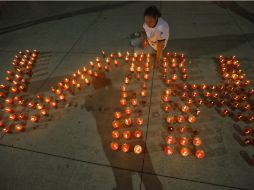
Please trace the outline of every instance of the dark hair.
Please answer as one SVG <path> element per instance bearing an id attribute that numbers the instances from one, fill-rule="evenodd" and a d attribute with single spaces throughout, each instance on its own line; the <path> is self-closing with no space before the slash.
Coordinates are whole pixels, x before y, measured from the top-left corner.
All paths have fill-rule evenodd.
<path id="1" fill-rule="evenodd" d="M 144 12 L 144 16 L 152 16 L 153 18 L 160 17 L 161 17 L 161 13 L 156 6 L 150 6 L 146 8 Z"/>

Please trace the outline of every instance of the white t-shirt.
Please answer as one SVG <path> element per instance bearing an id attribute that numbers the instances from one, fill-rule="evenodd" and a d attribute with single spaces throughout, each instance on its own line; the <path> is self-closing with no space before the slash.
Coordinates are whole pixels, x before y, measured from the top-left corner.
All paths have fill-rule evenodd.
<path id="1" fill-rule="evenodd" d="M 157 22 L 156 26 L 153 28 L 147 27 L 149 26 L 145 23 L 144 22 L 143 27 L 146 33 L 147 37 L 147 39 L 150 45 L 153 49 L 157 50 L 157 46 L 158 40 L 165 40 L 165 45 L 163 49 L 166 47 L 168 39 L 169 39 L 169 26 L 167 22 L 163 19 L 160 17 Z"/>

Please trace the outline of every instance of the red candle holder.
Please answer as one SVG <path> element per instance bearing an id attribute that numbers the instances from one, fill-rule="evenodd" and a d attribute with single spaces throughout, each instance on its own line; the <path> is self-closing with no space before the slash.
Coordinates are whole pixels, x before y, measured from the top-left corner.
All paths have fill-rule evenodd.
<path id="1" fill-rule="evenodd" d="M 143 125 L 143 119 L 141 118 L 137 118 L 136 120 L 136 124 L 139 126 Z"/>
<path id="2" fill-rule="evenodd" d="M 114 130 L 113 132 L 112 130 L 112 137 L 116 139 L 118 139 L 120 135 L 118 131 Z"/>
<path id="3" fill-rule="evenodd" d="M 189 142 L 188 139 L 189 138 L 183 137 L 182 136 L 179 140 L 179 144 L 183 146 L 187 146 Z"/>
<path id="4" fill-rule="evenodd" d="M 198 137 L 195 137 L 192 142 L 193 142 L 193 145 L 196 146 L 200 146 L 202 144 L 202 140 Z"/>
<path id="5" fill-rule="evenodd" d="M 129 151 L 129 145 L 126 143 L 122 145 L 121 148 L 124 153 L 130 152 Z"/>
<path id="6" fill-rule="evenodd" d="M 171 144 L 169 145 L 174 144 L 174 140 L 173 136 L 167 136 L 165 140 L 167 144 Z"/>
<path id="7" fill-rule="evenodd" d="M 143 133 L 139 130 L 137 130 L 134 132 L 134 136 L 137 138 L 141 138 L 142 134 Z"/>
<path id="8" fill-rule="evenodd" d="M 131 137 L 131 133 L 128 129 L 127 131 L 124 131 L 123 134 L 123 138 L 126 139 L 130 139 Z"/>
<path id="9" fill-rule="evenodd" d="M 187 157 L 190 153 L 189 149 L 186 147 L 184 147 L 180 149 L 180 153 L 183 157 Z"/>
<path id="10" fill-rule="evenodd" d="M 135 145 L 134 148 L 134 153 L 137 154 L 141 154 L 143 150 L 142 146 L 140 145 Z"/>
<path id="11" fill-rule="evenodd" d="M 174 123 L 174 119 L 175 120 L 173 116 L 167 116 L 166 121 L 169 125 L 170 124 Z"/>
<path id="12" fill-rule="evenodd" d="M 120 127 L 120 123 L 118 121 L 114 120 L 112 123 L 113 128 L 118 129 Z"/>
<path id="13" fill-rule="evenodd" d="M 112 142 L 111 145 L 111 149 L 115 151 L 119 149 L 119 144 L 116 142 Z"/>
<path id="14" fill-rule="evenodd" d="M 116 119 L 120 119 L 122 116 L 121 112 L 116 112 L 115 111 L 114 116 Z"/>
<path id="15" fill-rule="evenodd" d="M 169 146 L 165 146 L 164 149 L 165 154 L 168 155 L 172 155 L 174 151 L 173 147 Z"/>
<path id="16" fill-rule="evenodd" d="M 195 156 L 197 159 L 201 159 L 205 157 L 205 152 L 202 150 L 197 150 L 196 149 Z"/>

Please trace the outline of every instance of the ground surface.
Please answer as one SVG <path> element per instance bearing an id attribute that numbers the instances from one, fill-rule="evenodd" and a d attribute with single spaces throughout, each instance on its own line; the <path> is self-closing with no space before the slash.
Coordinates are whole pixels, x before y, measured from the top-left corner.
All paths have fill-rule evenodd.
<path id="1" fill-rule="evenodd" d="M 159 189 L 186 189 L 190 190 L 207 189 L 254 189 L 254 169 L 240 156 L 240 151 L 245 151 L 249 154 L 253 155 L 253 147 L 247 148 L 242 147 L 233 137 L 236 132 L 233 127 L 234 123 L 231 119 L 221 118 L 214 109 L 202 108 L 203 116 L 198 125 L 203 128 L 203 136 L 207 157 L 202 160 L 196 160 L 193 156 L 185 159 L 177 154 L 171 157 L 165 156 L 160 146 L 163 140 L 160 135 L 159 130 L 163 119 L 158 103 L 160 99 L 161 85 L 155 74 L 152 89 L 151 100 L 145 111 L 147 115 L 144 130 L 147 135 L 144 139 L 148 151 L 144 154 L 137 156 L 121 153 L 113 153 L 106 142 L 110 139 L 112 114 L 118 101 L 119 86 L 126 68 L 122 67 L 107 77 L 112 85 L 106 85 L 101 88 L 95 88 L 87 92 L 89 96 L 82 94 L 73 98 L 73 106 L 60 110 L 53 120 L 47 123 L 43 127 L 18 134 L 8 135 L 3 135 L 0 141 L 0 167 L 1 171 L 0 184 L 0 190 L 76 189 Z M 130 51 L 129 40 L 129 35 L 134 32 L 140 30 L 143 20 L 142 14 L 145 7 L 152 4 L 157 5 L 162 12 L 163 18 L 169 22 L 171 31 L 168 49 L 172 52 L 184 52 L 192 63 L 189 67 L 190 81 L 198 83 L 204 82 L 218 84 L 219 78 L 213 58 L 219 54 L 232 55 L 239 57 L 247 77 L 253 81 L 254 42 L 254 2 L 226 2 L 222 3 L 204 2 L 72 2 L 7 2 L 0 5 L 0 72 L 3 73 L 11 67 L 11 61 L 18 49 L 36 49 L 41 50 L 44 62 L 42 67 L 36 71 L 33 77 L 31 93 L 48 91 L 50 86 L 77 69 L 88 64 L 90 60 L 98 55 L 102 49 L 106 51 Z M 1 73 L 0 78 L 2 83 L 5 75 Z"/>

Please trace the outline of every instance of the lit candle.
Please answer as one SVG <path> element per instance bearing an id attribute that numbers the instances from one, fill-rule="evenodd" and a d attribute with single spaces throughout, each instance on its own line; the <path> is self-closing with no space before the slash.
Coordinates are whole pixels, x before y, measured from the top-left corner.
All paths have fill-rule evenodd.
<path id="1" fill-rule="evenodd" d="M 24 130 L 24 126 L 22 124 L 19 124 L 15 125 L 15 130 L 19 132 L 23 130 Z"/>
<path id="2" fill-rule="evenodd" d="M 189 106 L 183 105 L 181 109 L 182 112 L 187 113 L 189 112 Z"/>
<path id="3" fill-rule="evenodd" d="M 122 116 L 121 112 L 116 112 L 115 111 L 114 116 L 116 119 L 120 119 Z"/>
<path id="4" fill-rule="evenodd" d="M 118 131 L 114 130 L 113 132 L 112 130 L 112 137 L 116 139 L 118 139 L 120 135 Z"/>
<path id="5" fill-rule="evenodd" d="M 173 153 L 173 147 L 167 146 L 165 146 L 164 149 L 165 154 L 168 155 L 172 155 Z"/>
<path id="6" fill-rule="evenodd" d="M 185 122 L 185 117 L 182 115 L 178 115 L 177 117 L 177 121 L 178 123 L 182 123 Z"/>
<path id="7" fill-rule="evenodd" d="M 134 148 L 134 153 L 137 154 L 141 154 L 142 152 L 142 146 L 140 145 L 135 145 Z"/>
<path id="8" fill-rule="evenodd" d="M 30 117 L 30 121 L 34 123 L 38 122 L 39 118 L 37 116 L 33 115 Z"/>
<path id="9" fill-rule="evenodd" d="M 141 90 L 140 94 L 142 97 L 146 97 L 147 95 L 147 90 L 143 89 L 144 90 Z"/>
<path id="10" fill-rule="evenodd" d="M 120 99 L 120 103 L 122 106 L 126 106 L 127 104 L 127 102 L 125 98 L 121 98 L 123 99 Z"/>
<path id="11" fill-rule="evenodd" d="M 130 139 L 131 137 L 131 133 L 128 129 L 127 131 L 124 131 L 123 134 L 124 139 Z"/>
<path id="12" fill-rule="evenodd" d="M 111 145 L 111 149 L 115 151 L 116 150 L 118 150 L 119 146 L 117 142 L 112 142 Z"/>
<path id="13" fill-rule="evenodd" d="M 139 118 L 136 119 L 136 123 L 139 127 L 140 126 L 143 124 L 143 119 L 139 117 Z"/>
<path id="14" fill-rule="evenodd" d="M 191 114 L 188 118 L 188 122 L 191 123 L 195 123 L 196 121 L 196 117 L 192 115 Z"/>
<path id="15" fill-rule="evenodd" d="M 125 112 L 128 116 L 129 115 L 133 112 L 132 111 L 130 107 L 126 107 Z"/>
<path id="16" fill-rule="evenodd" d="M 167 116 L 166 120 L 168 124 L 170 124 L 174 123 L 174 117 L 172 116 Z"/>
<path id="17" fill-rule="evenodd" d="M 15 114 L 10 114 L 9 116 L 9 120 L 13 120 L 13 121 L 17 119 L 17 115 Z"/>
<path id="18" fill-rule="evenodd" d="M 163 98 L 164 103 L 165 102 L 169 102 L 170 100 L 170 96 L 168 95 L 164 95 Z"/>
<path id="19" fill-rule="evenodd" d="M 118 121 L 114 120 L 112 123 L 113 128 L 117 129 L 118 127 L 119 129 L 120 125 Z"/>
<path id="20" fill-rule="evenodd" d="M 124 121 L 124 122 L 126 126 L 130 126 L 132 123 L 132 122 L 131 118 L 126 118 Z"/>
<path id="21" fill-rule="evenodd" d="M 167 136 L 165 140 L 167 144 L 173 144 L 174 143 L 174 139 L 173 136 Z"/>
<path id="22" fill-rule="evenodd" d="M 133 98 L 132 100 L 131 98 L 131 102 L 132 106 L 137 106 L 138 102 L 137 99 Z"/>
<path id="23" fill-rule="evenodd" d="M 193 140 L 193 145 L 196 146 L 200 146 L 202 144 L 202 140 L 198 137 L 195 137 Z"/>
<path id="24" fill-rule="evenodd" d="M 142 136 L 142 132 L 140 130 L 136 130 L 134 133 L 134 135 L 136 138 L 140 138 Z"/>
<path id="25" fill-rule="evenodd" d="M 195 156 L 197 159 L 201 159 L 205 157 L 205 152 L 202 150 L 197 150 L 196 149 Z"/>
<path id="26" fill-rule="evenodd" d="M 185 137 L 181 137 L 179 140 L 179 144 L 183 146 L 187 146 L 188 142 L 189 142 L 187 138 Z"/>
<path id="27" fill-rule="evenodd" d="M 126 143 L 122 145 L 121 148 L 123 152 L 127 153 L 129 150 L 129 145 Z"/>
<path id="28" fill-rule="evenodd" d="M 180 149 L 180 154 L 185 157 L 187 157 L 189 154 L 190 153 L 188 148 L 186 147 L 184 147 Z"/>

